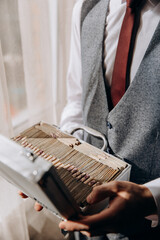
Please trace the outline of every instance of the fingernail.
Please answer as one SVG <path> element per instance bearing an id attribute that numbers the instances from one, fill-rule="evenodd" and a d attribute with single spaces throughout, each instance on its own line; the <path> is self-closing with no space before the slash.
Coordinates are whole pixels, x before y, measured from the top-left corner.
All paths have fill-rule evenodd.
<path id="1" fill-rule="evenodd" d="M 87 198 L 87 202 L 90 204 L 93 202 L 92 197 L 89 195 Z"/>
<path id="2" fill-rule="evenodd" d="M 92 236 L 89 234 L 91 233 L 89 233 L 85 231 L 80 231 L 82 234 L 87 236 L 88 237 Z"/>

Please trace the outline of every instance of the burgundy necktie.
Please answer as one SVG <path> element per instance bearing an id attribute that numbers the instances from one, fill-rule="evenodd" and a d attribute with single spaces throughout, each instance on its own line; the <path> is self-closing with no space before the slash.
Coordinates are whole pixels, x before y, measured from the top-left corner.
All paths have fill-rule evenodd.
<path id="1" fill-rule="evenodd" d="M 119 101 L 124 94 L 129 85 L 130 67 L 132 59 L 132 55 L 135 39 L 135 38 L 139 24 L 139 19 L 141 6 L 143 1 L 137 0 L 127 0 L 127 4 L 126 11 L 123 21 L 120 33 L 118 45 L 115 60 L 112 78 L 111 91 L 111 98 L 112 106 L 109 106 L 111 110 Z"/>

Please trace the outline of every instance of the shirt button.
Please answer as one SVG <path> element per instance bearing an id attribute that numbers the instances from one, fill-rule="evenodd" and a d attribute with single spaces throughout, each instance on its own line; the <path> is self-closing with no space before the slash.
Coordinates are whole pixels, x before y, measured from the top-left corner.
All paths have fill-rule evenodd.
<path id="1" fill-rule="evenodd" d="M 111 123 L 107 121 L 107 125 L 108 129 L 112 129 L 112 124 Z"/>

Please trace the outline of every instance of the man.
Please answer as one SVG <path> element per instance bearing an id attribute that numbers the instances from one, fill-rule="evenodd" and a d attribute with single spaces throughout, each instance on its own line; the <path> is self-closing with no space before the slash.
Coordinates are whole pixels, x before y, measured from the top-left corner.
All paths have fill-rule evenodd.
<path id="1" fill-rule="evenodd" d="M 160 38 L 160 3 L 156 0 L 150 0 L 142 1 L 138 0 L 130 5 L 124 0 L 79 0 L 74 8 L 73 17 L 71 48 L 71 56 L 68 77 L 68 103 L 62 115 L 61 128 L 64 130 L 69 130 L 80 123 L 87 125 L 103 133 L 108 140 L 108 151 L 119 156 L 132 165 L 131 178 L 131 182 L 112 182 L 95 188 L 92 193 L 88 196 L 87 200 L 91 205 L 108 197 L 110 198 L 109 208 L 93 216 L 80 216 L 79 220 L 63 222 L 60 223 L 60 228 L 70 231 L 80 231 L 84 234 L 80 238 L 85 239 L 84 235 L 89 236 L 103 235 L 100 239 L 160 239 L 160 227 L 158 226 L 160 213 L 160 131 Z M 135 32 L 130 43 L 133 47 L 132 51 L 130 50 L 127 64 L 126 81 L 126 91 L 117 102 L 113 104 L 114 95 L 112 95 L 114 78 L 118 48 L 118 41 L 120 34 L 122 24 L 126 10 L 126 4 L 130 9 L 135 3 L 136 9 L 140 6 L 138 27 L 133 27 Z M 98 147 L 102 144 L 96 139 L 88 135 L 85 140 Z M 118 235 L 108 235 L 108 233 L 122 233 Z M 124 43 L 124 53 L 126 47 Z"/>

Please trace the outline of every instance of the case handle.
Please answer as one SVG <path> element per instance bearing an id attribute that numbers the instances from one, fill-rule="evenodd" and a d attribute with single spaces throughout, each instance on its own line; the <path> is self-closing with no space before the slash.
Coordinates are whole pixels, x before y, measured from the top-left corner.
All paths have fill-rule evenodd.
<path id="1" fill-rule="evenodd" d="M 82 130 L 94 136 L 103 140 L 103 147 L 100 149 L 104 151 L 107 147 L 108 145 L 107 141 L 104 135 L 98 131 L 91 128 L 87 126 L 82 125 L 80 126 L 79 126 L 71 131 L 70 133 L 71 135 L 75 133 L 76 131 L 81 130 Z"/>

